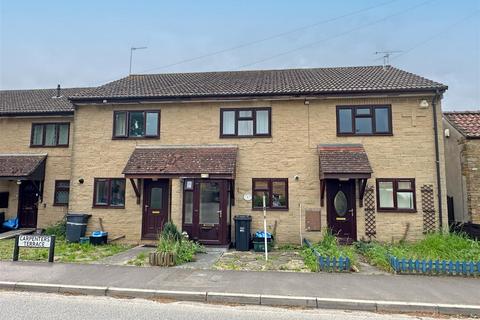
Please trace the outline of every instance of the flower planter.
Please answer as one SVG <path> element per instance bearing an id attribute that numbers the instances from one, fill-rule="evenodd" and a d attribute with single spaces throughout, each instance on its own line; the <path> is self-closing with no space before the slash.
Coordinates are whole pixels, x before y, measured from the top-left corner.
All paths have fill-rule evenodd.
<path id="1" fill-rule="evenodd" d="M 150 265 L 155 266 L 162 266 L 167 267 L 176 265 L 175 264 L 175 254 L 171 253 L 163 252 L 151 252 L 149 255 L 149 261 Z"/>

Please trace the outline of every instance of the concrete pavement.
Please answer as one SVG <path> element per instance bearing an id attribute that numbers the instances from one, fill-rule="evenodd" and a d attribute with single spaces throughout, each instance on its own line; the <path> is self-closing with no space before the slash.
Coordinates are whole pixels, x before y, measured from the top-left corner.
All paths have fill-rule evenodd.
<path id="1" fill-rule="evenodd" d="M 84 293 L 89 293 L 80 286 L 95 286 L 90 294 L 120 296 L 169 297 L 168 293 L 177 292 L 176 298 L 183 300 L 248 303 L 255 304 L 270 304 L 313 306 L 328 308 L 337 306 L 343 309 L 366 310 L 428 311 L 457 314 L 464 313 L 462 308 L 455 309 L 454 305 L 469 306 L 474 314 L 480 314 L 480 280 L 470 278 L 378 275 L 312 273 L 223 271 L 170 268 L 143 268 L 116 266 L 21 262 L 0 262 L 0 281 L 11 281 L 10 289 L 61 292 L 69 292 L 68 287 L 62 287 L 58 285 L 77 286 Z M 36 285 L 23 284 L 18 282 L 36 283 Z M 4 283 L 3 287 L 8 289 L 8 283 Z M 42 287 L 41 284 L 50 284 Z"/>

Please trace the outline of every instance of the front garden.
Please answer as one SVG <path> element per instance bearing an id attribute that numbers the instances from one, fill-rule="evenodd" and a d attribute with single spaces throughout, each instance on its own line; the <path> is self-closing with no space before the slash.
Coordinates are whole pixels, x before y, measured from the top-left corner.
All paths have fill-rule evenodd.
<path id="1" fill-rule="evenodd" d="M 471 239 L 461 233 L 434 233 L 426 235 L 424 239 L 417 242 L 402 241 L 394 243 L 368 242 L 360 241 L 350 245 L 340 245 L 336 237 L 327 229 L 321 242 L 311 243 L 306 240 L 304 246 L 275 246 L 269 254 L 269 258 L 266 262 L 263 252 L 229 250 L 222 254 L 218 261 L 214 260 L 210 268 L 220 270 L 271 271 L 312 272 L 324 271 L 331 272 L 362 272 L 362 268 L 373 268 L 381 272 L 399 273 L 473 275 L 478 276 L 480 272 L 480 242 Z M 142 266 L 175 266 L 195 261 L 198 253 L 205 253 L 205 247 L 189 239 L 186 235 L 181 233 L 173 223 L 166 223 L 160 235 L 155 250 L 142 251 L 134 258 L 126 262 L 127 265 Z M 70 243 L 65 240 L 65 223 L 60 223 L 45 230 L 46 235 L 57 235 L 54 261 L 70 263 L 91 263 L 123 252 L 131 248 L 131 245 L 117 244 L 94 245 L 88 244 Z M 47 261 L 48 249 L 20 248 L 20 261 Z M 0 260 L 11 260 L 13 255 L 14 239 L 0 240 Z"/>

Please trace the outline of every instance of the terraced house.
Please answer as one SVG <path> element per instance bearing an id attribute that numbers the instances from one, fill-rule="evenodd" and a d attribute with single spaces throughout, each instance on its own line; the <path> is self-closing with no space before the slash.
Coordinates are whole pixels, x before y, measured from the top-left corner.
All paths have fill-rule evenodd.
<path id="1" fill-rule="evenodd" d="M 61 217 L 65 211 L 92 213 L 89 230 L 99 229 L 98 218 L 102 218 L 104 228 L 114 237 L 125 235 L 125 242 L 153 241 L 166 221 L 172 221 L 193 238 L 206 244 L 227 244 L 233 240 L 233 217 L 240 214 L 251 214 L 254 231 L 262 226 L 262 197 L 266 195 L 268 225 L 281 243 L 298 242 L 302 236 L 316 241 L 326 227 L 331 228 L 345 243 L 362 238 L 375 238 L 380 240 L 417 239 L 427 232 L 446 225 L 445 174 L 441 124 L 441 98 L 447 86 L 392 67 L 373 66 L 334 68 L 134 75 L 94 88 L 77 91 L 62 90 L 62 103 L 69 113 L 53 118 L 44 110 L 35 110 L 34 104 L 23 104 L 23 97 L 32 91 L 2 92 L 1 149 L 3 189 L 9 191 L 8 215 L 38 216 L 29 226 L 41 227 Z M 28 197 L 17 195 L 39 193 L 38 212 L 26 212 L 24 202 Z M 35 158 L 46 170 L 28 172 L 27 157 L 32 163 Z M 47 109 L 60 112 L 59 99 L 50 97 Z M 60 210 L 54 205 L 63 202 L 67 184 L 69 196 L 68 205 Z M 26 117 L 22 110 L 41 118 Z M 25 185 L 34 185 L 31 191 L 25 191 Z M 61 132 L 70 132 L 67 139 Z"/>

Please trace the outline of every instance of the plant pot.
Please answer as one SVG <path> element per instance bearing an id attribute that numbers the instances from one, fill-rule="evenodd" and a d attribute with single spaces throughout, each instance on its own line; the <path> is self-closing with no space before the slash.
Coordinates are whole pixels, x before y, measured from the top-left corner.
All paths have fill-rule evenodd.
<path id="1" fill-rule="evenodd" d="M 149 255 L 149 261 L 150 265 L 155 266 L 164 266 L 166 267 L 175 265 L 175 255 L 174 253 L 166 252 L 151 252 Z"/>

